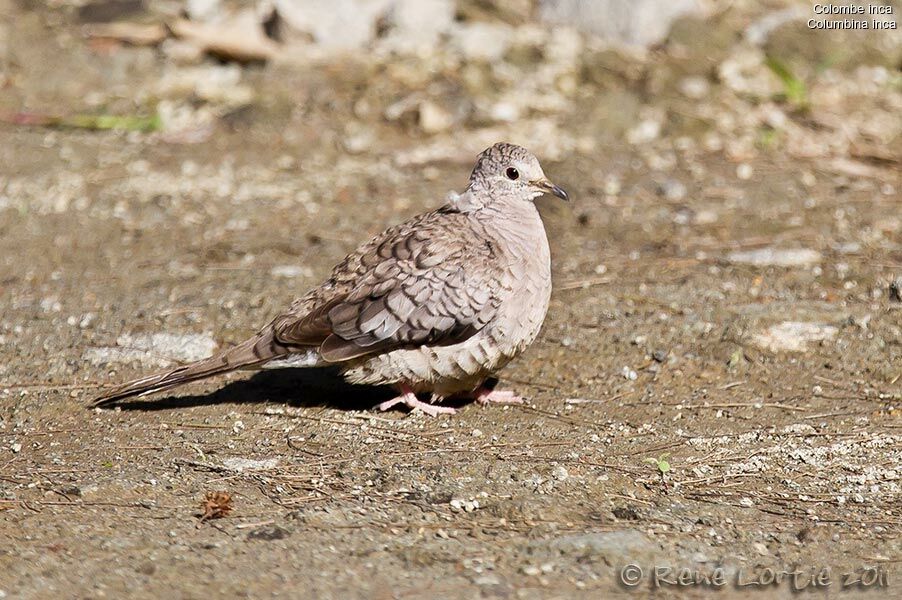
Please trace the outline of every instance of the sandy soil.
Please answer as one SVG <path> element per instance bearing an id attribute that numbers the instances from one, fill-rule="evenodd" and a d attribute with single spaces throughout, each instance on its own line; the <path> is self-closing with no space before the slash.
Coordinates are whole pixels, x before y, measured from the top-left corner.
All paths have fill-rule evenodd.
<path id="1" fill-rule="evenodd" d="M 414 84 L 382 67 L 351 61 L 329 67 L 256 65 L 240 68 L 241 84 L 256 91 L 255 100 L 238 108 L 191 91 L 180 107 L 216 109 L 214 120 L 173 133 L 102 132 L 0 123 L 0 598 L 176 597 L 445 598 L 704 597 L 713 586 L 652 586 L 655 565 L 727 577 L 719 597 L 792 598 L 788 581 L 762 587 L 770 570 L 802 569 L 798 585 L 810 587 L 810 569 L 830 569 L 829 598 L 876 597 L 862 586 L 842 587 L 843 572 L 864 572 L 885 597 L 902 597 L 902 420 L 902 304 L 890 285 L 902 275 L 899 62 L 881 66 L 864 50 L 809 82 L 810 111 L 796 110 L 784 100 L 750 101 L 718 68 L 734 51 L 710 53 L 686 21 L 675 30 L 673 43 L 635 64 L 623 56 L 601 81 L 592 77 L 612 56 L 588 53 L 567 105 L 550 116 L 486 127 L 473 116 L 459 125 L 464 134 L 426 134 L 407 118 L 388 122 L 381 112 Z M 464 406 L 451 418 L 369 410 L 388 391 L 348 387 L 328 373 L 284 369 L 234 375 L 104 411 L 85 408 L 97 390 L 214 346 L 238 342 L 328 273 L 332 265 L 368 235 L 434 205 L 464 184 L 473 158 L 493 135 L 529 144 L 575 200 L 571 205 L 540 200 L 552 247 L 556 288 L 542 336 L 526 354 L 500 373 L 500 384 L 528 395 L 525 407 Z M 0 111 L 142 113 L 163 94 L 146 86 L 185 70 L 155 49 L 89 45 L 80 35 L 78 17 L 62 9 L 27 10 L 18 4 L 6 9 L 9 48 Z M 231 511 L 220 519 L 200 519 L 206 495 L 229 493 Z M 439 72 L 437 98 L 454 98 L 463 84 Z M 636 588 L 621 584 L 622 569 L 633 563 L 644 571 Z M 737 31 L 736 17 L 710 29 L 713 39 Z"/>

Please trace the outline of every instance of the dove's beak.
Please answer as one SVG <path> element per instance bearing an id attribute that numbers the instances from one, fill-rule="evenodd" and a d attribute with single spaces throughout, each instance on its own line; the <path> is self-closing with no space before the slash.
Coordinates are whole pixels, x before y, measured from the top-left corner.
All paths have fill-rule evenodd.
<path id="1" fill-rule="evenodd" d="M 534 182 L 535 186 L 544 192 L 552 194 L 565 201 L 569 201 L 569 196 L 564 189 L 546 179 L 542 179 Z"/>

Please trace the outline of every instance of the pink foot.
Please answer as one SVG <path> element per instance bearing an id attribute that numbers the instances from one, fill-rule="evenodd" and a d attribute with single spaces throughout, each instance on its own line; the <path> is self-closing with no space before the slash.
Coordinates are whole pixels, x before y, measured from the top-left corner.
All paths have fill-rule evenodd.
<path id="1" fill-rule="evenodd" d="M 491 403 L 504 404 L 522 404 L 526 401 L 514 392 L 509 390 L 492 390 L 481 386 L 475 393 L 475 399 L 479 404 L 486 405 Z"/>
<path id="2" fill-rule="evenodd" d="M 420 410 L 430 416 L 435 417 L 441 414 L 456 414 L 456 408 L 440 406 L 420 401 L 416 396 L 408 387 L 402 386 L 400 395 L 377 405 L 377 409 L 381 411 L 385 411 L 397 405 L 402 404 L 408 407 L 412 410 Z"/>

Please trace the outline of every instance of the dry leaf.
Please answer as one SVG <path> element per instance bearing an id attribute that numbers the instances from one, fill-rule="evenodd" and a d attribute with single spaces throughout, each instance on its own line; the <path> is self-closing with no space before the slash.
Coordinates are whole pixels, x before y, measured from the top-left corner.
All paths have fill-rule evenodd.
<path id="1" fill-rule="evenodd" d="M 198 23 L 183 19 L 171 23 L 170 28 L 175 36 L 196 45 L 211 54 L 221 58 L 243 62 L 272 59 L 279 50 L 279 45 L 266 36 L 258 15 L 252 10 L 246 10 L 214 23 Z"/>
<path id="2" fill-rule="evenodd" d="M 167 34 L 164 26 L 160 24 L 141 24 L 126 22 L 116 22 L 112 23 L 103 23 L 87 25 L 84 30 L 86 36 L 94 39 L 105 40 L 113 40 L 123 43 L 136 46 L 151 46 L 159 44 L 166 38 Z"/>
<path id="3" fill-rule="evenodd" d="M 216 492 L 208 492 L 201 504 L 202 513 L 200 517 L 202 523 L 207 520 L 223 518 L 231 512 L 232 508 L 231 502 L 233 497 L 227 492 L 221 490 Z"/>

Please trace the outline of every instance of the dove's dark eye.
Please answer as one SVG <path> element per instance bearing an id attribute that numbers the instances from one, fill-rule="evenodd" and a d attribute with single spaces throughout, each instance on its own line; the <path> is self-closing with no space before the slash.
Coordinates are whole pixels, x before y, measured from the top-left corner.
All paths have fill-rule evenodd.
<path id="1" fill-rule="evenodd" d="M 518 179 L 520 175 L 517 169 L 513 167 L 508 167 L 510 168 L 507 168 L 505 173 L 507 177 L 511 180 L 516 180 Z"/>

